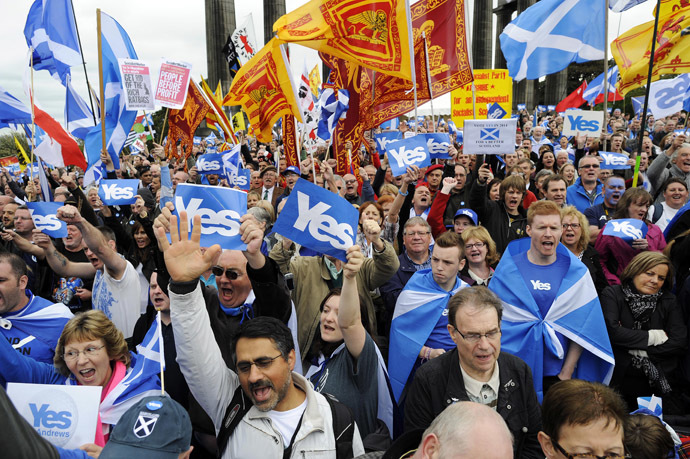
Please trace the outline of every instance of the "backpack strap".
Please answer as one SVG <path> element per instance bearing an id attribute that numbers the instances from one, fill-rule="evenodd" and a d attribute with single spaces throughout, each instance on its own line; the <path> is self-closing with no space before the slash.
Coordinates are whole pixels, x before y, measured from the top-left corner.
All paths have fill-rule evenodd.
<path id="1" fill-rule="evenodd" d="M 227 446 L 230 437 L 241 420 L 254 404 L 245 396 L 241 386 L 237 386 L 232 399 L 226 409 L 220 429 L 217 435 L 217 457 L 221 458 Z"/>
<path id="2" fill-rule="evenodd" d="M 652 223 L 656 223 L 661 217 L 663 213 L 663 208 L 662 203 L 658 202 L 654 204 L 654 210 L 652 218 Z"/>
<path id="3" fill-rule="evenodd" d="M 322 393 L 330 405 L 332 416 L 333 429 L 336 446 L 336 459 L 350 459 L 354 457 L 353 448 L 353 440 L 355 427 L 355 423 L 353 415 L 350 409 L 331 395 L 326 393 Z"/>

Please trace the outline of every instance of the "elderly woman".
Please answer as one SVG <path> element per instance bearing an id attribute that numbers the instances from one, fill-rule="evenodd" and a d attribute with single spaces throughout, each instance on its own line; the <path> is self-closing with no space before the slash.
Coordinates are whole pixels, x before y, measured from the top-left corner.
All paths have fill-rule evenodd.
<path id="1" fill-rule="evenodd" d="M 599 294 L 608 286 L 597 251 L 589 244 L 589 224 L 585 216 L 573 206 L 566 206 L 561 210 L 562 224 L 562 230 L 561 243 L 585 264 L 589 271 L 596 289 Z"/>
<path id="2" fill-rule="evenodd" d="M 543 427 L 537 436 L 546 459 L 593 459 L 597 458 L 620 459 L 628 457 L 624 444 L 624 422 L 627 416 L 626 405 L 615 391 L 602 384 L 575 379 L 556 382 L 545 395 L 542 406 L 542 421 Z"/>
<path id="3" fill-rule="evenodd" d="M 654 393 L 663 397 L 672 392 L 671 377 L 687 347 L 687 332 L 680 309 L 677 305 L 675 297 L 670 291 L 673 284 L 671 261 L 665 255 L 655 252 L 643 252 L 634 257 L 621 275 L 621 284 L 605 289 L 600 298 L 616 362 L 611 384 L 621 392 L 631 410 L 637 408 L 637 397 Z"/>
<path id="4" fill-rule="evenodd" d="M 389 214 L 389 217 L 384 218 L 384 211 L 382 207 L 379 203 L 371 201 L 365 201 L 359 208 L 359 222 L 357 236 L 357 243 L 361 248 L 362 253 L 369 258 L 373 257 L 373 246 L 371 241 L 378 238 L 380 233 L 380 238 L 393 244 L 395 242 L 399 227 L 397 214 Z M 365 223 L 368 221 L 375 223 L 377 225 L 371 225 L 371 223 Z"/>
<path id="5" fill-rule="evenodd" d="M 99 412 L 99 420 L 100 428 L 96 429 L 95 445 L 103 446 L 108 439 L 111 426 L 116 424 L 124 412 L 143 397 L 160 394 L 160 382 L 157 374 L 144 369 L 144 358 L 128 351 L 123 335 L 102 311 L 92 310 L 77 315 L 66 324 L 58 341 L 54 358 L 54 365 L 38 362 L 17 352 L 5 339 L 0 339 L 0 374 L 7 382 L 99 386 L 103 388 Z"/>
<path id="6" fill-rule="evenodd" d="M 659 227 L 646 220 L 648 210 L 653 200 L 651 195 L 644 189 L 640 187 L 627 189 L 618 202 L 612 219 L 635 219 L 642 220 L 646 223 L 648 230 L 646 237 L 633 240 L 632 245 L 618 237 L 605 235 L 602 230 L 597 237 L 594 247 L 600 256 L 601 265 L 609 285 L 617 285 L 621 283 L 619 277 L 630 261 L 639 253 L 647 250 L 661 252 L 667 246 L 662 232 Z"/>
<path id="7" fill-rule="evenodd" d="M 494 267 L 498 262 L 500 258 L 497 252 L 495 243 L 486 229 L 482 226 L 473 226 L 465 229 L 461 235 L 463 240 L 466 262 L 460 272 L 461 279 L 470 285 L 482 285 L 487 286 L 494 272 Z"/>

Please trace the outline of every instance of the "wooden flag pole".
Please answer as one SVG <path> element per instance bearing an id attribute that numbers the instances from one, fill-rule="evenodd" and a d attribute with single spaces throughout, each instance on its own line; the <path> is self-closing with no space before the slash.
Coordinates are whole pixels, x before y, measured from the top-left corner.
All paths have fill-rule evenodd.
<path id="1" fill-rule="evenodd" d="M 162 145 L 163 137 L 165 129 L 166 124 L 168 119 L 169 109 L 169 107 L 166 107 L 166 110 L 160 135 L 159 140 L 159 144 Z"/>
<path id="2" fill-rule="evenodd" d="M 652 74 L 653 70 L 656 40 L 660 13 L 661 0 L 657 0 L 655 19 L 651 44 L 648 72 L 647 82 L 643 107 L 643 111 L 641 121 L 641 131 L 638 135 L 639 139 L 638 143 L 638 147 L 635 160 L 635 164 L 632 187 L 636 187 L 637 184 L 640 166 L 640 157 L 642 150 L 644 131 L 646 128 L 648 106 L 648 102 L 650 94 Z"/>
<path id="3" fill-rule="evenodd" d="M 101 118 L 102 148 L 103 152 L 107 152 L 106 133 L 105 119 L 106 113 L 104 90 L 103 58 L 102 47 L 101 13 L 100 8 L 97 8 L 97 34 L 98 56 L 99 76 L 100 88 L 99 92 L 100 94 L 101 108 L 100 112 Z"/>
<path id="4" fill-rule="evenodd" d="M 427 80 L 430 99 L 431 114 L 432 118 L 432 123 L 434 128 L 434 132 L 436 132 L 436 125 L 434 112 L 433 99 L 434 98 L 433 94 L 431 78 L 429 59 L 428 52 L 428 47 L 427 38 L 425 33 L 423 30 L 422 35 L 424 41 L 425 57 L 425 61 L 427 76 Z"/>

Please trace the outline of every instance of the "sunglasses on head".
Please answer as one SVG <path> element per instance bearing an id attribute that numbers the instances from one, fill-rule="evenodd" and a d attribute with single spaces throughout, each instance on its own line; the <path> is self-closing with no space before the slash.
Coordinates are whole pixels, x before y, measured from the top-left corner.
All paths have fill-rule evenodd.
<path id="1" fill-rule="evenodd" d="M 236 280 L 241 275 L 235 271 L 231 270 L 231 268 L 224 268 L 220 266 L 215 266 L 211 268 L 213 274 L 217 277 L 221 277 L 224 275 L 230 280 Z"/>

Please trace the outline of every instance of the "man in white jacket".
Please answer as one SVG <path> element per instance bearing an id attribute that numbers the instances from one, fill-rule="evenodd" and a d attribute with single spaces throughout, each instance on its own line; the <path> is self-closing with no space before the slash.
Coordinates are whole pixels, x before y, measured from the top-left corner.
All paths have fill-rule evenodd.
<path id="1" fill-rule="evenodd" d="M 176 345 L 177 360 L 193 395 L 213 420 L 223 458 L 277 457 L 304 457 L 316 454 L 320 457 L 335 458 L 337 445 L 333 422 L 332 403 L 314 391 L 310 383 L 300 374 L 292 372 L 296 360 L 292 335 L 286 325 L 274 318 L 260 317 L 244 322 L 235 338 L 236 373 L 226 367 L 212 333 L 199 282 L 199 276 L 213 265 L 220 254 L 220 247 L 216 245 L 202 253 L 199 243 L 201 227 L 200 216 L 194 216 L 192 239 L 187 239 L 188 229 L 186 212 L 181 212 L 180 232 L 177 231 L 177 218 L 171 218 L 171 244 L 168 243 L 162 227 L 156 228 L 159 245 L 165 254 L 166 265 L 171 278 L 170 286 L 171 314 Z M 243 216 L 240 231 L 243 240 L 247 245 L 247 258 L 250 265 L 262 242 L 263 232 L 251 216 Z M 234 416 L 231 404 L 240 411 L 248 404 L 252 405 L 227 437 L 222 426 L 232 424 Z M 355 456 L 364 452 L 357 426 L 353 424 L 351 452 Z M 240 398 L 241 406 L 233 403 Z M 252 265 L 253 270 L 262 268 Z"/>

